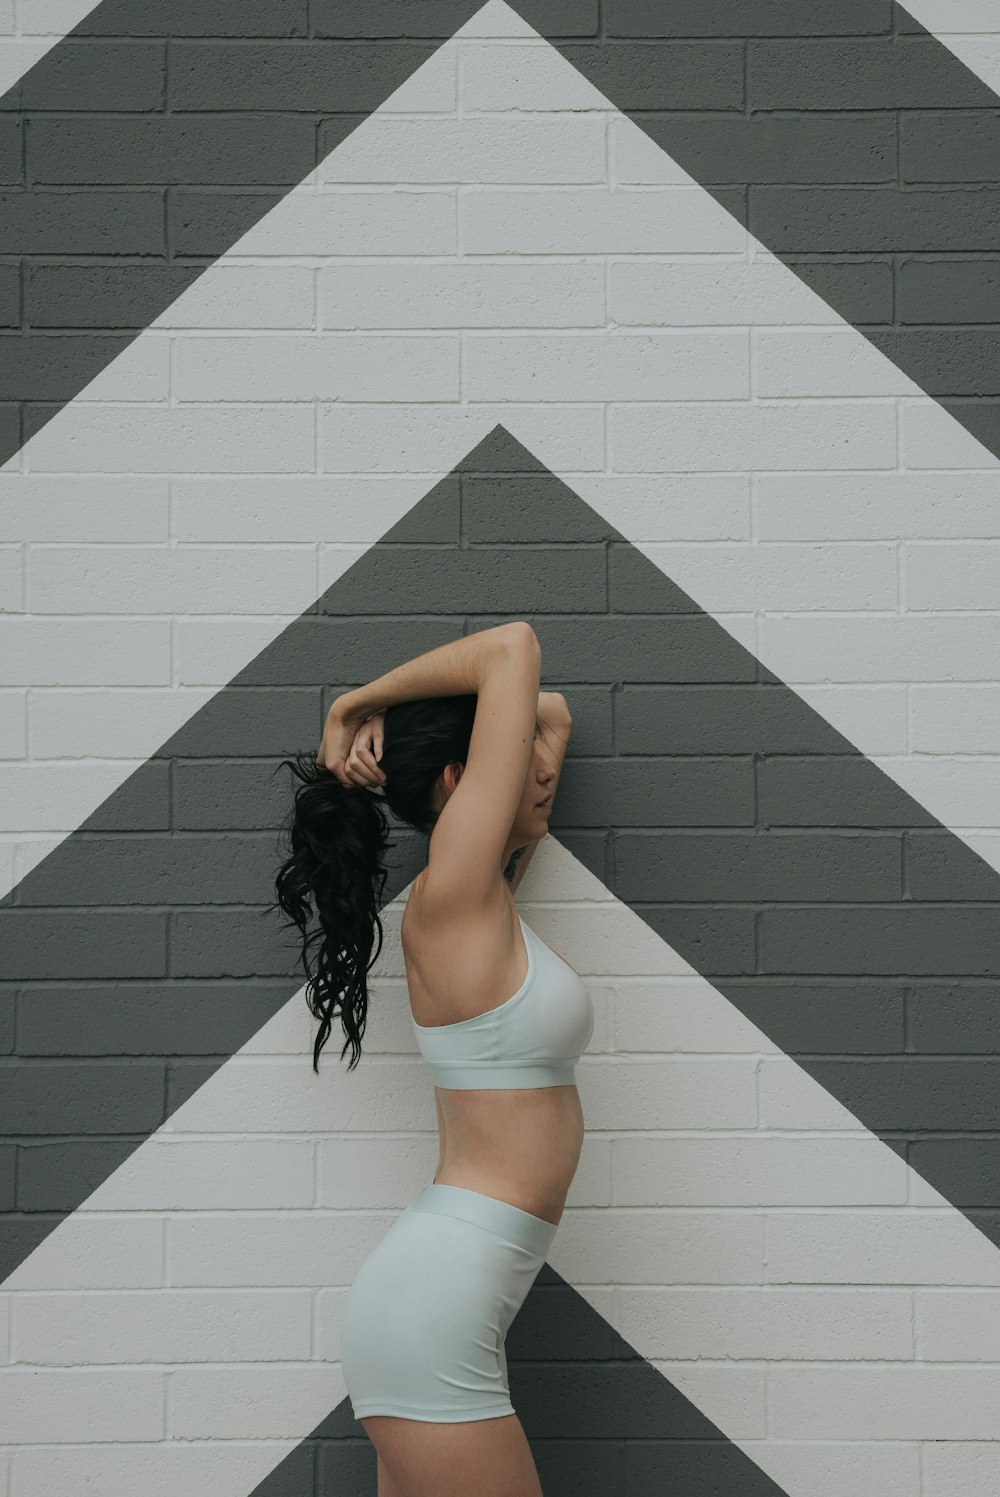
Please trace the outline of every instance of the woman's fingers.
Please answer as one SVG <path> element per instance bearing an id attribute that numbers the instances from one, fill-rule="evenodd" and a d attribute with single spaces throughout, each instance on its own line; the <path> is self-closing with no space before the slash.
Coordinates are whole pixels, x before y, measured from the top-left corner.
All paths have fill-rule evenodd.
<path id="1" fill-rule="evenodd" d="M 350 759 L 351 767 L 362 777 L 360 783 L 364 785 L 385 784 L 386 777 L 377 762 L 372 749 L 373 737 L 372 729 L 366 723 L 355 738 Z"/>
<path id="2" fill-rule="evenodd" d="M 354 754 L 350 763 L 350 768 L 356 776 L 358 784 L 367 785 L 381 783 L 377 770 L 372 767 L 371 756 L 367 751 L 363 754 L 359 751 Z"/>
<path id="3" fill-rule="evenodd" d="M 374 746 L 377 739 L 379 755 L 382 747 L 381 725 L 384 713 L 359 724 L 339 719 L 331 710 L 326 722 L 322 741 L 316 763 L 330 770 L 346 788 L 365 788 L 385 784 L 386 776 L 378 763 Z"/>
<path id="4" fill-rule="evenodd" d="M 375 761 L 381 760 L 384 742 L 384 734 L 385 710 L 371 715 L 366 721 L 370 736 L 365 740 L 371 747 Z"/>

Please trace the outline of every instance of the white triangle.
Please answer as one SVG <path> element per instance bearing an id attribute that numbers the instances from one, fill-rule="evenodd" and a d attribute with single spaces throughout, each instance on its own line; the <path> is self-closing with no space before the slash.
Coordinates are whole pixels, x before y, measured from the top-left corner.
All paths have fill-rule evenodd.
<path id="1" fill-rule="evenodd" d="M 862 1448 L 843 1432 L 843 1419 L 873 1387 L 893 1410 L 901 1374 L 919 1401 L 939 1376 L 932 1362 L 914 1363 L 907 1349 L 915 1296 L 934 1325 L 935 1294 L 956 1312 L 976 1285 L 984 1311 L 1000 1285 L 1000 1253 L 972 1226 L 552 840 L 545 839 L 522 884 L 520 907 L 540 934 L 569 954 L 593 993 L 598 1023 L 578 1076 L 588 1130 L 581 1162 L 549 1261 L 624 1337 L 791 1494 L 808 1491 L 820 1471 L 905 1472 L 910 1462 L 889 1426 L 871 1429 Z M 312 1024 L 300 992 L 30 1255 L 3 1287 L 15 1305 L 16 1355 L 25 1368 L 49 1368 L 51 1398 L 84 1392 L 104 1362 L 136 1365 L 136 1397 L 108 1408 L 101 1449 L 83 1453 L 106 1497 L 127 1489 L 118 1446 L 145 1437 L 143 1386 L 170 1374 L 171 1420 L 165 1444 L 215 1438 L 213 1477 L 229 1492 L 229 1460 L 250 1489 L 284 1453 L 283 1447 L 246 1447 L 262 1414 L 254 1388 L 267 1386 L 283 1421 L 267 1434 L 304 1438 L 344 1395 L 338 1360 L 339 1305 L 365 1254 L 434 1171 L 437 1143 L 432 1095 L 409 1028 L 398 928 L 406 890 L 383 911 L 387 942 L 373 976 L 371 1017 L 362 1065 L 348 1076 L 330 1044 L 316 1077 L 310 1067 Z M 765 1438 L 749 1411 L 800 1360 L 786 1391 L 767 1395 L 780 1439 Z M 945 1399 L 933 1427 L 946 1439 L 972 1417 Z M 36 1451 L 29 1468 L 58 1471 L 63 1456 L 54 1448 L 51 1465 Z M 304 1300 L 314 1300 L 316 1341 L 308 1342 Z M 800 1387 L 827 1388 L 836 1387 L 803 1403 Z M 61 1417 L 73 1428 L 72 1399 Z"/>
<path id="2" fill-rule="evenodd" d="M 30 758 L 0 765 L 0 827 L 21 844 L 11 879 L 26 872 L 381 535 L 499 420 L 922 805 L 1000 869 L 996 629 L 985 541 L 1000 539 L 998 460 L 740 228 L 720 206 L 587 84 L 593 109 L 580 108 L 580 75 L 511 12 L 511 41 L 459 37 L 440 51 L 35 436 L 0 477 L 10 530 L 28 543 L 26 609 L 0 619 L 10 734 L 23 733 L 31 686 Z M 497 116 L 490 67 L 519 84 L 517 116 Z M 495 34 L 507 8 L 496 2 L 477 17 Z M 68 723 L 86 749 L 65 760 Z M 533 184 L 503 183 L 526 160 Z M 398 152 L 406 150 L 411 185 L 400 187 Z M 543 107 L 550 96 L 574 106 L 563 113 Z M 461 115 L 439 112 L 453 96 Z"/>

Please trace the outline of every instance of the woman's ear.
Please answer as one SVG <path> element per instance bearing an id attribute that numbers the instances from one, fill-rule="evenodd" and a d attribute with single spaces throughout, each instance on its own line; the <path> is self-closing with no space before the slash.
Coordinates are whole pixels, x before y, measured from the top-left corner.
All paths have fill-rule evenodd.
<path id="1" fill-rule="evenodd" d="M 442 783 L 446 798 L 454 791 L 461 776 L 464 767 L 458 760 L 446 765 L 442 773 Z"/>

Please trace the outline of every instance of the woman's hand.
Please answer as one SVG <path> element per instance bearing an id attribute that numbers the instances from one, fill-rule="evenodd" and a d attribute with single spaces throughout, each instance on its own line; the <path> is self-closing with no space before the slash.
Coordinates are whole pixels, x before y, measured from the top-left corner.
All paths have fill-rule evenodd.
<path id="1" fill-rule="evenodd" d="M 323 738 L 316 762 L 329 769 L 346 788 L 363 788 L 384 784 L 387 778 L 377 762 L 383 751 L 384 712 L 375 713 L 363 720 L 346 716 L 338 710 L 335 702 L 327 715 Z"/>

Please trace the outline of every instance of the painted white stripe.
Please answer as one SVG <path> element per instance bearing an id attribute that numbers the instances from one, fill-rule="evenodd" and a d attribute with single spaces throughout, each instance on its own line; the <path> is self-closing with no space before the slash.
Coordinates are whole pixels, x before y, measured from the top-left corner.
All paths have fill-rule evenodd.
<path id="1" fill-rule="evenodd" d="M 586 976 L 598 1010 L 593 1042 L 578 1074 L 588 1128 L 584 1152 L 549 1262 L 792 1497 L 851 1472 L 850 1492 L 892 1474 L 891 1491 L 916 1497 L 916 1443 L 992 1439 L 995 1408 L 984 1401 L 997 1373 L 991 1324 L 1000 1312 L 1000 1252 L 679 957 L 550 837 L 538 849 L 520 894 L 525 917 Z M 317 1078 L 310 1067 L 312 1024 L 301 992 L 70 1217 L 6 1281 L 17 1363 L 0 1370 L 5 1441 L 36 1447 L 15 1456 L 17 1478 L 60 1497 L 74 1490 L 65 1443 L 80 1440 L 74 1415 L 94 1382 L 105 1422 L 85 1463 L 103 1497 L 124 1497 L 149 1458 L 134 1442 L 152 1439 L 163 1461 L 153 1487 L 177 1471 L 185 1441 L 204 1441 L 216 1492 L 250 1490 L 345 1394 L 337 1357 L 342 1298 L 367 1251 L 434 1171 L 437 1148 L 432 1092 L 412 1042 L 397 927 L 407 890 L 385 909 L 386 944 L 374 975 L 365 1063 L 348 1077 L 329 1047 Z M 20 1388 L 41 1382 L 64 1413 L 38 1430 L 20 1404 Z M 150 1427 L 150 1402 L 170 1384 L 164 1427 Z M 138 1402 L 108 1396 L 131 1373 Z"/>
<path id="2" fill-rule="evenodd" d="M 580 74 L 518 20 L 511 43 L 458 36 L 321 165 L 315 182 L 294 190 L 27 445 L 0 480 L 26 545 L 26 611 L 0 620 L 10 699 L 28 715 L 28 757 L 0 765 L 0 813 L 7 838 L 69 832 L 192 712 L 191 687 L 222 686 L 500 420 L 903 787 L 1000 869 L 1000 799 L 995 792 L 1000 702 L 994 674 L 997 604 L 983 542 L 1000 540 L 996 459 L 808 289 L 592 87 L 585 110 Z M 133 487 L 145 519 L 121 541 L 94 527 L 92 496 L 98 483 Z M 425 86 L 435 100 L 461 57 L 461 116 L 411 118 Z M 412 188 L 391 185 L 405 137 L 385 134 L 403 123 L 422 132 Z M 490 70 L 509 75 L 513 58 L 523 114 L 497 119 Z M 69 686 L 88 749 L 67 766 L 62 724 Z M 591 183 L 595 134 L 609 124 L 610 177 Z M 541 102 L 572 93 L 573 114 L 529 109 L 528 82 Z M 527 154 L 538 165 L 535 186 L 502 181 Z M 497 2 L 479 14 L 479 29 L 496 33 L 507 8 Z M 138 683 L 163 695 L 157 714 L 139 708 Z M 119 695 L 137 723 L 123 730 Z M 17 866 L 32 865 L 29 840 Z"/>

